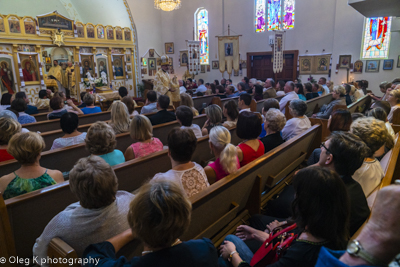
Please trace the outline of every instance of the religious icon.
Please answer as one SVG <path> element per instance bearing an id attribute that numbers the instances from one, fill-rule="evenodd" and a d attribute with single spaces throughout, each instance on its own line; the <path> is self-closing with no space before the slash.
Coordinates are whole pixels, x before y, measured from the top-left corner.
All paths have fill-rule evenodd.
<path id="1" fill-rule="evenodd" d="M 350 68 L 351 59 L 351 55 L 340 55 L 339 60 L 339 68 Z"/>
<path id="2" fill-rule="evenodd" d="M 10 34 L 11 33 L 21 33 L 20 24 L 20 23 L 17 17 L 11 17 L 8 19 L 9 25 Z"/>
<path id="3" fill-rule="evenodd" d="M 383 70 L 391 70 L 393 69 L 394 61 L 393 59 L 388 59 L 390 60 L 384 60 L 383 66 Z"/>
<path id="4" fill-rule="evenodd" d="M 207 65 L 207 72 L 210 72 L 211 70 L 210 65 Z"/>
<path id="5" fill-rule="evenodd" d="M 58 29 L 67 30 L 73 30 L 73 21 L 69 20 L 62 16 L 58 14 L 53 13 L 52 15 L 46 15 L 42 17 L 38 17 L 39 27 L 42 28 Z"/>
<path id="6" fill-rule="evenodd" d="M 187 66 L 188 62 L 188 51 L 186 50 L 184 51 L 180 51 L 180 65 L 183 66 Z"/>
<path id="7" fill-rule="evenodd" d="M 354 64 L 354 72 L 352 73 L 357 74 L 361 74 L 363 70 L 363 62 L 361 60 L 357 60 Z"/>
<path id="8" fill-rule="evenodd" d="M 93 67 L 93 63 L 92 56 L 90 55 L 81 55 L 82 63 L 82 70 L 83 78 L 87 78 L 87 73 L 89 72 L 93 78 L 94 74 Z"/>
<path id="9" fill-rule="evenodd" d="M 82 24 L 78 24 L 76 25 L 77 33 L 77 34 L 79 38 L 83 38 L 85 37 L 84 34 L 84 28 Z"/>
<path id="10" fill-rule="evenodd" d="M 132 71 L 131 66 L 132 65 L 127 65 L 127 71 L 130 72 Z"/>
<path id="11" fill-rule="evenodd" d="M 149 49 L 149 57 L 152 58 L 153 58 L 155 54 L 155 50 L 153 49 Z"/>
<path id="12" fill-rule="evenodd" d="M 114 32 L 112 27 L 107 27 L 107 39 L 110 40 L 114 40 Z"/>
<path id="13" fill-rule="evenodd" d="M 147 75 L 147 68 L 142 68 L 142 73 L 143 75 Z"/>
<path id="14" fill-rule="evenodd" d="M 154 58 L 149 58 L 148 61 L 148 69 L 151 70 L 156 70 L 156 65 L 157 67 L 156 63 L 156 59 Z"/>
<path id="15" fill-rule="evenodd" d="M 104 37 L 104 28 L 102 26 L 98 26 L 97 29 L 97 38 L 100 39 L 104 39 L 105 35 Z"/>
<path id="16" fill-rule="evenodd" d="M 4 20 L 1 16 L 0 18 L 0 32 L 5 32 L 5 29 Z"/>
<path id="17" fill-rule="evenodd" d="M 125 66 L 124 61 L 124 57 L 120 55 L 113 55 L 113 59 L 114 73 L 117 78 L 124 78 L 124 70 Z"/>
<path id="18" fill-rule="evenodd" d="M 366 67 L 365 72 L 379 72 L 380 60 L 367 60 L 366 63 Z"/>
<path id="19" fill-rule="evenodd" d="M 107 60 L 104 58 L 97 58 L 98 73 L 98 77 L 101 77 L 101 73 L 104 72 L 105 72 L 106 75 L 108 75 L 107 66 Z"/>
<path id="20" fill-rule="evenodd" d="M 168 60 L 169 62 L 169 66 L 173 67 L 173 58 L 171 57 L 170 56 Z"/>
<path id="21" fill-rule="evenodd" d="M 50 57 L 46 57 L 46 61 L 45 59 L 46 64 L 51 64 L 51 58 Z"/>
<path id="22" fill-rule="evenodd" d="M 24 55 L 20 55 L 22 70 L 23 77 L 25 82 L 34 82 L 39 80 L 37 68 L 37 55 L 31 56 Z"/>
<path id="23" fill-rule="evenodd" d="M 311 56 L 301 56 L 303 57 L 299 57 L 300 61 L 299 67 L 300 73 L 300 75 L 305 74 L 311 74 L 312 72 L 312 67 L 313 57 Z"/>
<path id="24" fill-rule="evenodd" d="M 46 65 L 46 72 L 49 72 L 51 67 L 51 65 Z"/>
<path id="25" fill-rule="evenodd" d="M 119 40 L 123 40 L 122 30 L 120 28 L 116 28 L 115 33 L 116 31 L 116 39 Z"/>
<path id="26" fill-rule="evenodd" d="M 14 80 L 12 69 L 11 60 L 8 58 L 0 58 L 0 82 L 1 94 L 7 93 L 14 94 L 15 91 Z"/>
<path id="27" fill-rule="evenodd" d="M 53 41 L 53 44 L 58 45 L 60 47 L 62 45 L 64 45 L 64 33 L 59 29 L 55 31 L 54 31 L 51 37 Z"/>
<path id="28" fill-rule="evenodd" d="M 29 18 L 24 21 L 25 33 L 28 34 L 36 34 L 36 26 L 35 22 L 31 19 L 30 20 Z"/>
<path id="29" fill-rule="evenodd" d="M 43 57 L 47 57 L 48 54 L 47 51 L 42 51 L 42 55 Z"/>
<path id="30" fill-rule="evenodd" d="M 225 56 L 233 56 L 233 43 L 225 43 Z"/>
<path id="31" fill-rule="evenodd" d="M 165 50 L 166 54 L 174 54 L 174 43 L 165 43 Z"/>
<path id="32" fill-rule="evenodd" d="M 205 69 L 205 65 L 201 65 L 201 73 L 205 73 L 206 72 Z"/>
<path id="33" fill-rule="evenodd" d="M 195 59 L 199 58 L 198 57 L 197 50 L 194 49 L 193 52 L 192 58 Z"/>
<path id="34" fill-rule="evenodd" d="M 125 30 L 124 33 L 125 37 L 125 41 L 131 41 L 131 32 L 129 30 Z"/>
<path id="35" fill-rule="evenodd" d="M 142 58 L 142 64 L 143 66 L 147 66 L 147 59 L 146 58 Z"/>
<path id="36" fill-rule="evenodd" d="M 314 60 L 312 65 L 314 65 L 315 69 L 316 70 L 312 69 L 310 70 L 314 73 L 321 74 L 328 74 L 329 72 L 330 63 L 331 55 L 322 55 L 318 56 L 314 56 Z"/>
<path id="37" fill-rule="evenodd" d="M 126 57 L 127 59 L 127 63 L 131 63 L 131 56 L 129 53 Z"/>
<path id="38" fill-rule="evenodd" d="M 91 25 L 87 25 L 86 30 L 87 28 L 87 38 L 95 38 L 95 34 L 94 27 Z"/>
<path id="39" fill-rule="evenodd" d="M 219 61 L 212 61 L 212 69 L 219 69 Z"/>

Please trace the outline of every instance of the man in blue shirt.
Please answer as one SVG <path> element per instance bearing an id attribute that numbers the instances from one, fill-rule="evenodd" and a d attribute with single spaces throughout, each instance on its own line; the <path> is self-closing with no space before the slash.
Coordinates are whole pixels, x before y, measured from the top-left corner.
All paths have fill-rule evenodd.
<path id="1" fill-rule="evenodd" d="M 140 114 L 154 113 L 158 111 L 157 106 L 157 94 L 155 91 L 151 90 L 149 92 L 148 90 L 147 96 L 146 105 L 142 107 Z"/>
<path id="2" fill-rule="evenodd" d="M 22 100 L 23 98 L 27 105 L 27 110 L 24 112 L 29 115 L 36 114 L 38 113 L 38 111 L 37 107 L 28 104 L 30 103 L 30 102 L 25 93 L 26 92 L 19 92 L 15 94 L 15 99 L 21 98 Z"/>

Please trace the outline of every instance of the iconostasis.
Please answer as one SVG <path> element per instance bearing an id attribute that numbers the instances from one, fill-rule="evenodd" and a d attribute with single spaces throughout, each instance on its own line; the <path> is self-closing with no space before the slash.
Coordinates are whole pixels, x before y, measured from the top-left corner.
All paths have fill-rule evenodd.
<path id="1" fill-rule="evenodd" d="M 107 76 L 108 84 L 114 90 L 124 86 L 136 93 L 135 53 L 134 36 L 130 28 L 123 28 L 118 26 L 84 23 L 70 19 L 56 11 L 34 17 L 22 17 L 15 15 L 0 15 L 0 82 L 1 94 L 25 91 L 32 102 L 38 98 L 38 91 L 54 86 L 49 81 L 47 75 L 56 73 L 61 75 L 55 76 L 64 87 L 68 87 L 68 76 L 65 71 L 69 66 L 78 70 L 78 74 L 74 78 L 78 78 L 77 86 L 82 92 L 86 89 L 84 83 L 88 73 L 95 78 L 100 78 L 103 71 Z"/>

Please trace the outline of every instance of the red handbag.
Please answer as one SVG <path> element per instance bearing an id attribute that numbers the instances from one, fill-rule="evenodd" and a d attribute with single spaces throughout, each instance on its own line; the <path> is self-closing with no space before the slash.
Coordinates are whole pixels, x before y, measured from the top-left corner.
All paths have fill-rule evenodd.
<path id="1" fill-rule="evenodd" d="M 250 263 L 251 266 L 256 267 L 264 267 L 275 262 L 279 260 L 279 259 L 286 251 L 297 237 L 298 234 L 288 233 L 297 227 L 296 223 L 282 230 L 270 235 L 270 236 L 257 251 L 254 255 Z"/>

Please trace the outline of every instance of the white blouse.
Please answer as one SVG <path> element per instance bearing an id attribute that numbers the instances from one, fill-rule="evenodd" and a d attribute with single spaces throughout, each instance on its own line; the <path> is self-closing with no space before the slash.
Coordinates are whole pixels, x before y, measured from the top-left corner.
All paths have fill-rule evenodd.
<path id="1" fill-rule="evenodd" d="M 353 174 L 352 178 L 360 184 L 364 192 L 365 196 L 367 196 L 379 185 L 381 181 L 384 176 L 384 173 L 381 166 L 379 161 L 375 159 L 374 161 L 370 162 L 368 162 L 364 161 L 363 165 Z"/>

